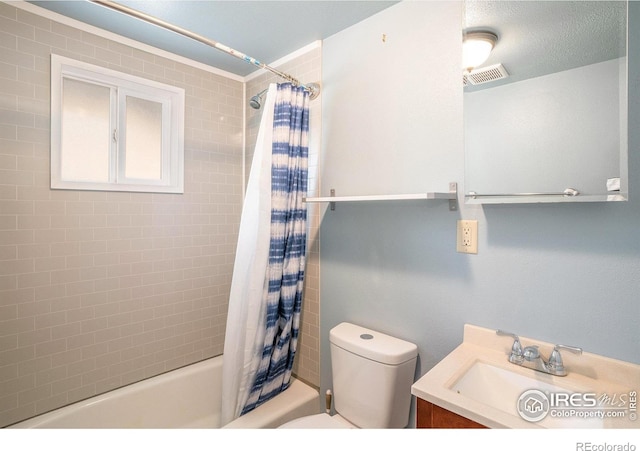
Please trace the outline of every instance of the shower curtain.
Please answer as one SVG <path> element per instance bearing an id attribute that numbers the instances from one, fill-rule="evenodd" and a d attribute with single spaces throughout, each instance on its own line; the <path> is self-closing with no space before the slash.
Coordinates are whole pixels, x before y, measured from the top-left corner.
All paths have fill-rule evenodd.
<path id="1" fill-rule="evenodd" d="M 230 297 L 224 351 L 222 415 L 222 425 L 251 410 L 288 387 L 298 339 L 306 249 L 306 205 L 301 201 L 307 190 L 308 130 L 308 109 L 309 93 L 303 88 L 286 84 L 270 85 L 265 103 L 242 212 Z"/>

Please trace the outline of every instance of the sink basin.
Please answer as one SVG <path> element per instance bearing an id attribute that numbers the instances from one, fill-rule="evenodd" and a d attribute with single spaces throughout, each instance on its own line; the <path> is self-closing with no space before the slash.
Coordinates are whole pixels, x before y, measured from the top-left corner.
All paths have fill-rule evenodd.
<path id="1" fill-rule="evenodd" d="M 556 391 L 556 386 L 482 362 L 477 361 L 450 387 L 459 394 L 499 409 L 510 414 L 518 414 L 517 407 L 517 401 L 521 394 L 527 390 L 532 389 L 543 391 Z"/>
<path id="2" fill-rule="evenodd" d="M 525 420 L 549 427 L 578 428 L 603 428 L 603 418 L 583 418 L 569 413 L 567 417 L 554 416 L 560 409 L 555 412 L 549 412 L 549 394 L 556 393 L 572 393 L 577 392 L 557 385 L 559 378 L 542 374 L 532 373 L 531 377 L 480 361 L 475 361 L 449 388 L 463 397 L 469 398 L 512 415 L 519 415 Z M 521 410 L 528 408 L 523 404 L 531 394 L 531 401 L 536 403 L 547 400 L 546 406 L 533 407 L 530 411 Z M 549 380 L 545 381 L 536 378 L 535 376 Z M 518 404 L 522 395 L 522 403 Z M 545 410 L 552 415 L 545 414 Z M 523 396 L 526 392 L 530 393 Z"/>

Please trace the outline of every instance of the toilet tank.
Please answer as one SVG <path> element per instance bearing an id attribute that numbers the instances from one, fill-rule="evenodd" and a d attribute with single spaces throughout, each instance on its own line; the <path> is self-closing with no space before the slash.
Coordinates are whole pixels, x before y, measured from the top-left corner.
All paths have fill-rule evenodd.
<path id="1" fill-rule="evenodd" d="M 411 401 L 411 388 L 414 378 L 417 356 L 417 345 L 376 331 L 348 323 L 342 323 L 330 330 L 330 347 L 332 371 L 334 402 L 336 412 L 353 424 L 361 428 L 403 428 L 408 425 Z"/>

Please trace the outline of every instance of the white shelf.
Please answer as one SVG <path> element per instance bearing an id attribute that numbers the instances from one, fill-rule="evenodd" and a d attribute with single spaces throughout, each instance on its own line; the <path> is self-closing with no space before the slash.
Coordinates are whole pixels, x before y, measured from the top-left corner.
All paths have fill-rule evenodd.
<path id="1" fill-rule="evenodd" d="M 450 199 L 455 199 L 457 195 L 449 193 L 418 193 L 416 194 L 381 195 L 346 196 L 326 197 L 315 197 L 305 198 L 304 201 L 308 203 L 339 202 L 356 202 L 379 201 L 415 200 L 422 200 L 441 199 L 445 200 Z"/>
<path id="2" fill-rule="evenodd" d="M 335 190 L 331 190 L 332 196 L 328 197 L 306 197 L 303 202 L 312 203 L 324 203 L 329 202 L 333 211 L 336 202 L 368 202 L 391 201 L 416 200 L 449 200 L 450 206 L 450 210 L 457 210 L 457 183 L 453 182 L 449 184 L 450 192 L 435 192 L 407 194 L 375 195 L 341 196 L 334 196 Z"/>

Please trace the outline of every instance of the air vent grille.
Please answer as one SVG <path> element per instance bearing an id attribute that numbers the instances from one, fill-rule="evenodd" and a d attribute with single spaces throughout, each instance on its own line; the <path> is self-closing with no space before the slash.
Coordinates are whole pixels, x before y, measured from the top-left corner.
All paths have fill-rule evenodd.
<path id="1" fill-rule="evenodd" d="M 488 66 L 483 68 L 475 69 L 470 72 L 463 75 L 463 86 L 472 85 L 477 85 L 495 81 L 501 79 L 507 78 L 509 75 L 508 73 L 502 64 L 495 64 L 497 65 Z"/>

